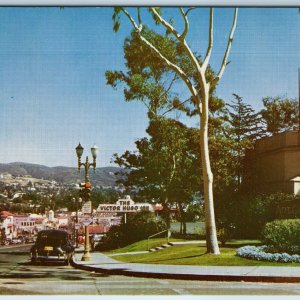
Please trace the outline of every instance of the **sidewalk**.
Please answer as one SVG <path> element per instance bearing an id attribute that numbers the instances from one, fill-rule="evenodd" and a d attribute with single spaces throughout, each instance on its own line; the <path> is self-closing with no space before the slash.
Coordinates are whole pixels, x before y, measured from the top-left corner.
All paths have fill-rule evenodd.
<path id="1" fill-rule="evenodd" d="M 189 280 L 216 281 L 236 281 L 259 282 L 274 282 L 281 283 L 288 282 L 293 283 L 300 282 L 300 267 L 279 267 L 247 266 L 243 267 L 213 266 L 199 266 L 177 265 L 148 264 L 132 263 L 125 263 L 118 261 L 99 252 L 91 252 L 92 261 L 81 261 L 82 254 L 82 250 L 77 250 L 73 260 L 72 265 L 77 268 L 89 271 L 114 275 L 121 275 L 138 277 L 153 278 L 178 279 Z"/>

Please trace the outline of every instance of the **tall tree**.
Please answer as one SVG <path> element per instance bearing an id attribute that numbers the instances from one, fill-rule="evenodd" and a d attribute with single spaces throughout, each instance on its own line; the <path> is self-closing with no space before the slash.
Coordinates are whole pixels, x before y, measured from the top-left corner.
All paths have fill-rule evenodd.
<path id="1" fill-rule="evenodd" d="M 227 135 L 232 141 L 232 153 L 234 164 L 234 171 L 238 190 L 239 189 L 242 181 L 242 175 L 244 167 L 244 161 L 245 155 L 247 151 L 253 148 L 255 140 L 256 140 L 264 135 L 264 131 L 263 127 L 262 120 L 260 113 L 256 113 L 254 109 L 248 104 L 244 102 L 243 98 L 236 94 L 233 94 L 235 100 L 230 104 L 228 104 L 229 110 L 226 118 L 229 125 L 227 129 Z"/>
<path id="2" fill-rule="evenodd" d="M 228 58 L 231 47 L 236 26 L 237 16 L 237 9 L 234 10 L 233 20 L 226 48 L 220 68 L 216 75 L 212 79 L 207 79 L 206 74 L 211 56 L 213 45 L 213 22 L 214 10 L 210 7 L 210 12 L 208 36 L 208 44 L 206 53 L 202 62 L 200 62 L 196 55 L 192 51 L 186 39 L 189 29 L 189 25 L 188 14 L 195 8 L 178 8 L 178 12 L 184 23 L 184 28 L 181 33 L 172 25 L 173 21 L 167 21 L 162 15 L 160 9 L 153 7 L 148 8 L 155 22 L 163 27 L 167 33 L 167 37 L 177 45 L 177 49 L 176 54 L 180 52 L 186 54 L 194 72 L 191 73 L 196 75 L 194 77 L 188 72 L 181 68 L 180 64 L 164 52 L 164 48 L 159 45 L 155 45 L 146 35 L 142 21 L 141 8 L 137 8 L 137 22 L 129 11 L 122 7 L 115 8 L 113 17 L 114 23 L 114 30 L 117 31 L 120 25 L 120 18 L 121 14 L 125 15 L 131 23 L 142 44 L 146 45 L 152 52 L 156 54 L 157 60 L 167 68 L 175 73 L 186 86 L 191 96 L 192 102 L 199 116 L 200 129 L 199 127 L 200 144 L 202 164 L 202 173 L 204 185 L 205 216 L 207 249 L 207 253 L 220 254 L 217 238 L 214 209 L 213 196 L 213 176 L 211 168 L 208 143 L 209 102 L 211 97 L 211 90 L 217 85 L 223 74 L 228 63 Z"/>
<path id="3" fill-rule="evenodd" d="M 297 100 L 285 98 L 277 97 L 266 97 L 262 99 L 264 107 L 265 108 L 261 110 L 261 114 L 265 123 L 267 133 L 273 135 L 287 130 L 298 129 L 299 127 L 299 104 Z"/>
<path id="4" fill-rule="evenodd" d="M 199 149 L 197 146 L 198 135 L 195 134 L 195 129 L 188 128 L 179 122 L 171 119 L 164 118 L 160 118 L 150 122 L 149 128 L 147 130 L 150 137 L 141 139 L 135 142 L 138 151 L 132 152 L 127 151 L 121 156 L 115 155 L 115 162 L 125 170 L 121 172 L 121 178 L 118 182 L 123 184 L 127 188 L 136 191 L 138 196 L 145 199 L 154 199 L 163 205 L 165 211 L 168 212 L 171 205 L 177 202 L 180 207 L 192 200 L 193 195 L 198 191 L 200 179 L 199 177 L 200 169 L 199 159 L 200 157 Z M 167 224 L 170 221 L 167 213 L 166 218 Z"/>

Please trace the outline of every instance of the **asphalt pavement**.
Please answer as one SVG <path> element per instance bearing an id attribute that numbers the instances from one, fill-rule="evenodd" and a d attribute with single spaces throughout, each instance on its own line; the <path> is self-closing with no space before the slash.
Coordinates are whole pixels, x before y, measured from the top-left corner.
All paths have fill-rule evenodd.
<path id="1" fill-rule="evenodd" d="M 177 279 L 190 280 L 215 281 L 236 281 L 259 282 L 275 282 L 280 283 L 286 282 L 293 283 L 300 282 L 300 267 L 284 267 L 250 266 L 201 266 L 179 265 L 152 264 L 130 263 L 121 262 L 99 252 L 91 252 L 92 261 L 81 261 L 83 249 L 78 248 L 76 251 L 72 264 L 76 268 L 104 274 L 121 275 L 137 277 L 152 278 Z M 146 250 L 143 254 L 147 255 Z"/>

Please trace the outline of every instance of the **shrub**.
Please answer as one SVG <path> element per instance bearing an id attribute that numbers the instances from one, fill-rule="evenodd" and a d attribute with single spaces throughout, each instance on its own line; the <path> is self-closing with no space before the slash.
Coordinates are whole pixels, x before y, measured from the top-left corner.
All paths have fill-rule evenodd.
<path id="1" fill-rule="evenodd" d="M 155 215 L 148 211 L 143 211 L 128 215 L 126 224 L 124 223 L 117 226 L 112 226 L 109 231 L 106 235 L 102 240 L 98 247 L 96 247 L 96 250 L 109 250 L 118 248 L 123 247 L 132 243 L 145 239 L 149 236 L 166 229 L 166 225 L 164 222 L 156 220 Z"/>
<path id="2" fill-rule="evenodd" d="M 263 242 L 267 245 L 269 252 L 281 252 L 296 253 L 300 253 L 300 219 L 286 219 L 284 220 L 277 220 L 267 223 L 262 233 Z"/>
<path id="3" fill-rule="evenodd" d="M 236 255 L 245 258 L 253 259 L 261 261 L 278 262 L 300 262 L 300 255 L 295 254 L 291 255 L 287 253 L 270 253 L 266 252 L 267 248 L 267 246 L 245 246 L 238 249 L 237 248 Z"/>
<path id="4" fill-rule="evenodd" d="M 278 218 L 278 212 L 277 210 L 278 206 L 294 202 L 297 198 L 293 195 L 281 193 L 266 195 L 245 195 L 238 193 L 227 197 L 224 196 L 223 206 L 217 209 L 217 214 L 218 228 L 220 229 L 224 228 L 228 231 L 228 225 L 234 225 L 235 229 L 230 231 L 230 233 L 233 238 L 245 238 L 256 239 L 261 237 L 261 233 L 266 223 L 274 220 Z"/>
<path id="5" fill-rule="evenodd" d="M 222 246 L 225 246 L 226 242 L 232 239 L 234 232 L 235 226 L 230 224 L 228 224 L 228 226 L 219 227 L 217 231 L 217 235 L 218 239 L 221 243 Z"/>

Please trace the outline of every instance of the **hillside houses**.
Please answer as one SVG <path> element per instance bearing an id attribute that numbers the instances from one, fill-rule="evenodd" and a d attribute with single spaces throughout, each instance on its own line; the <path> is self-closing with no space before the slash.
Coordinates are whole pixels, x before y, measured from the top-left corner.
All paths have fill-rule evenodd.
<path id="1" fill-rule="evenodd" d="M 60 214 L 62 213 L 57 214 L 50 210 L 45 214 L 36 214 L 32 213 L 28 214 L 22 214 L 12 213 L 8 211 L 2 211 L 0 214 L 0 226 L 2 234 L 2 238 L 10 239 L 15 238 L 19 236 L 35 236 L 39 231 L 49 229 L 59 229 L 66 230 L 71 232 L 75 221 L 72 213 Z"/>

